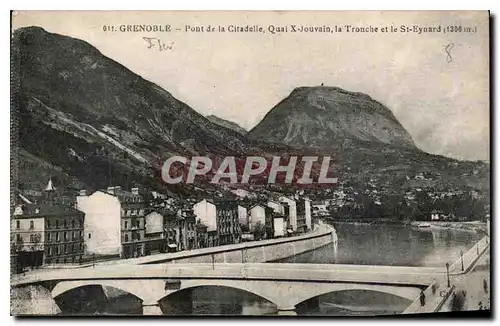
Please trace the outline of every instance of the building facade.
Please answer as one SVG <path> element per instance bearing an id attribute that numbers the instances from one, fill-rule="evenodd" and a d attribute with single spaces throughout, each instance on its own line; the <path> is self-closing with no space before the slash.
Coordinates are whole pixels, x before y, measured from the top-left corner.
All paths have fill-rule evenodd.
<path id="1" fill-rule="evenodd" d="M 207 226 L 207 232 L 217 231 L 217 215 L 216 208 L 215 204 L 211 201 L 206 199 L 204 199 L 198 202 L 193 205 L 193 211 L 196 216 L 196 219 L 202 223 Z"/>
<path id="2" fill-rule="evenodd" d="M 279 198 L 280 203 L 287 204 L 288 206 L 288 210 L 285 206 L 285 210 L 289 211 L 284 213 L 287 217 L 287 227 L 292 230 L 296 231 L 299 225 L 298 226 L 297 215 L 297 211 L 296 202 L 295 200 L 288 197 L 283 196 Z M 305 224 L 305 218 L 304 220 L 300 221 L 300 227 Z"/>
<path id="3" fill-rule="evenodd" d="M 145 255 L 146 251 L 146 243 L 151 239 L 147 239 L 145 235 L 146 229 L 145 224 L 145 203 L 143 198 L 139 193 L 138 188 L 133 188 L 130 192 L 122 190 L 120 186 L 109 187 L 105 190 L 99 190 L 88 196 L 82 191 L 77 198 L 77 208 L 86 214 L 84 229 L 84 235 L 86 251 L 86 255 L 100 255 L 104 256 L 117 255 L 123 258 L 130 258 Z"/>
<path id="4" fill-rule="evenodd" d="M 217 222 L 217 229 L 218 243 L 219 245 L 236 244 L 241 242 L 241 228 L 239 223 L 238 210 L 238 203 L 233 201 L 221 201 L 216 204 Z"/>
<path id="5" fill-rule="evenodd" d="M 177 211 L 177 216 L 179 221 L 180 239 L 180 244 L 181 246 L 180 250 L 191 250 L 196 249 L 196 242 L 197 244 L 196 235 L 196 216 L 192 208 L 182 208 Z"/>
<path id="6" fill-rule="evenodd" d="M 84 227 L 84 213 L 69 206 L 59 205 L 48 203 L 41 204 L 25 204 L 16 206 L 12 215 L 11 222 L 11 234 L 14 250 L 17 254 L 17 262 L 22 267 L 64 263 L 69 264 L 75 264 L 80 263 L 83 257 L 84 247 L 83 231 Z"/>
<path id="7" fill-rule="evenodd" d="M 165 242 L 164 219 L 163 215 L 156 211 L 151 211 L 145 215 L 145 236 L 146 240 L 145 254 L 147 255 L 155 253 L 164 252 L 166 247 Z"/>

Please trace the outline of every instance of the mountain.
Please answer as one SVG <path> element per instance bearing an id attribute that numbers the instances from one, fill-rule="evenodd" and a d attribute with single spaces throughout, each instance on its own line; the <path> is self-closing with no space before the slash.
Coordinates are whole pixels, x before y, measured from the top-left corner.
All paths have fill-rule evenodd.
<path id="1" fill-rule="evenodd" d="M 220 193 L 221 186 L 204 182 L 204 186 L 186 185 L 166 185 L 161 178 L 161 167 L 165 160 L 174 155 L 190 156 L 203 155 L 213 157 L 236 156 L 239 169 L 247 156 L 263 156 L 270 162 L 274 156 L 289 157 L 293 155 L 332 156 L 331 172 L 347 187 L 358 193 L 369 191 L 404 194 L 413 189 L 438 189 L 447 193 L 459 189 L 478 188 L 486 195 L 489 190 L 489 165 L 472 162 L 464 162 L 425 153 L 415 146 L 411 137 L 387 108 L 364 94 L 348 92 L 334 87 L 299 87 L 271 110 L 257 126 L 244 135 L 208 119 L 155 84 L 144 79 L 101 53 L 88 43 L 66 36 L 50 33 L 38 27 L 16 29 L 12 37 L 11 56 L 12 71 L 11 76 L 11 124 L 13 175 L 13 188 L 33 190 L 43 188 L 50 177 L 58 189 L 73 193 L 82 187 L 91 190 L 118 184 L 126 189 L 136 186 L 151 188 L 180 196 Z M 294 187 L 277 184 L 264 187 L 281 193 L 294 191 Z M 318 191 L 331 191 L 335 186 L 324 186 Z M 313 165 L 312 173 L 317 175 L 318 169 Z"/>
<path id="2" fill-rule="evenodd" d="M 235 131 L 244 136 L 247 132 L 247 130 L 237 124 L 237 123 L 220 118 L 214 115 L 210 115 L 206 117 L 206 118 L 213 123 L 221 126 Z"/>
<path id="3" fill-rule="evenodd" d="M 296 146 L 326 148 L 331 148 L 351 140 L 386 144 L 400 147 L 415 148 L 415 145 L 410 135 L 398 121 L 389 109 L 366 94 L 350 92 L 340 88 L 320 86 L 321 87 L 304 87 L 296 88 L 290 95 L 275 106 L 263 119 L 258 125 L 248 132 L 247 137 L 254 139 L 265 139 L 270 142 L 282 143 Z"/>
<path id="4" fill-rule="evenodd" d="M 86 42 L 66 36 L 50 33 L 39 27 L 27 27 L 14 31 L 12 41 L 12 98 L 17 125 L 19 146 L 31 155 L 62 168 L 82 181 L 95 187 L 104 187 L 111 183 L 122 182 L 124 186 L 154 178 L 160 178 L 159 170 L 165 159 L 174 155 L 201 155 L 215 153 L 219 155 L 240 155 L 249 149 L 246 140 L 241 134 L 212 122 L 158 86 L 135 74 L 122 65 L 103 55 L 95 48 Z"/>

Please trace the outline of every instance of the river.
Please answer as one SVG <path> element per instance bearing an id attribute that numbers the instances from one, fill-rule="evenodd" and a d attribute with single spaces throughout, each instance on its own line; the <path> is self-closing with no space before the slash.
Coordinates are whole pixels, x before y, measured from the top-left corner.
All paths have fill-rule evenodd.
<path id="1" fill-rule="evenodd" d="M 325 246 L 315 250 L 277 261 L 283 263 L 323 263 L 346 264 L 443 267 L 447 261 L 451 263 L 459 258 L 461 249 L 465 252 L 481 239 L 481 235 L 471 231 L 455 229 L 415 228 L 390 225 L 376 225 L 341 223 L 334 223 L 338 238 L 338 243 Z M 276 315 L 276 306 L 252 294 L 231 288 L 209 287 L 202 287 L 175 293 L 160 302 L 163 312 L 167 315 Z M 324 295 L 310 301 L 300 304 L 297 308 L 298 315 L 328 315 L 333 316 L 395 314 L 401 312 L 411 303 L 406 299 L 382 293 L 363 291 L 343 291 Z M 124 295 L 100 306 L 98 313 L 105 314 L 141 314 L 141 303 L 132 295 Z"/>

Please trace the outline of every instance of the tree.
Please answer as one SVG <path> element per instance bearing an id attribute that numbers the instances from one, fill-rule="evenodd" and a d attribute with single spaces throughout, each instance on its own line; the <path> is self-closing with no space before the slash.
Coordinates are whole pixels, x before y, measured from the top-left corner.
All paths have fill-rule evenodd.
<path id="1" fill-rule="evenodd" d="M 265 231 L 265 226 L 259 221 L 255 224 L 254 229 L 254 239 L 256 240 L 260 240 L 264 237 Z"/>
<path id="2" fill-rule="evenodd" d="M 248 225 L 244 224 L 240 224 L 240 226 L 242 233 L 246 233 L 249 232 L 249 228 Z"/>

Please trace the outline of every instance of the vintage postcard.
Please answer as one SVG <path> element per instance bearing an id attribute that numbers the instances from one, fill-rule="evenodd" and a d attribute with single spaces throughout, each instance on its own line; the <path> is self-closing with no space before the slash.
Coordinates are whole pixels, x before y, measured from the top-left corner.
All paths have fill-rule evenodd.
<path id="1" fill-rule="evenodd" d="M 10 217 L 11 315 L 96 315 L 367 316 L 439 314 L 456 317 L 472 311 L 479 316 L 491 316 L 490 267 L 490 15 L 485 11 L 12 11 L 11 46 L 11 204 Z"/>

